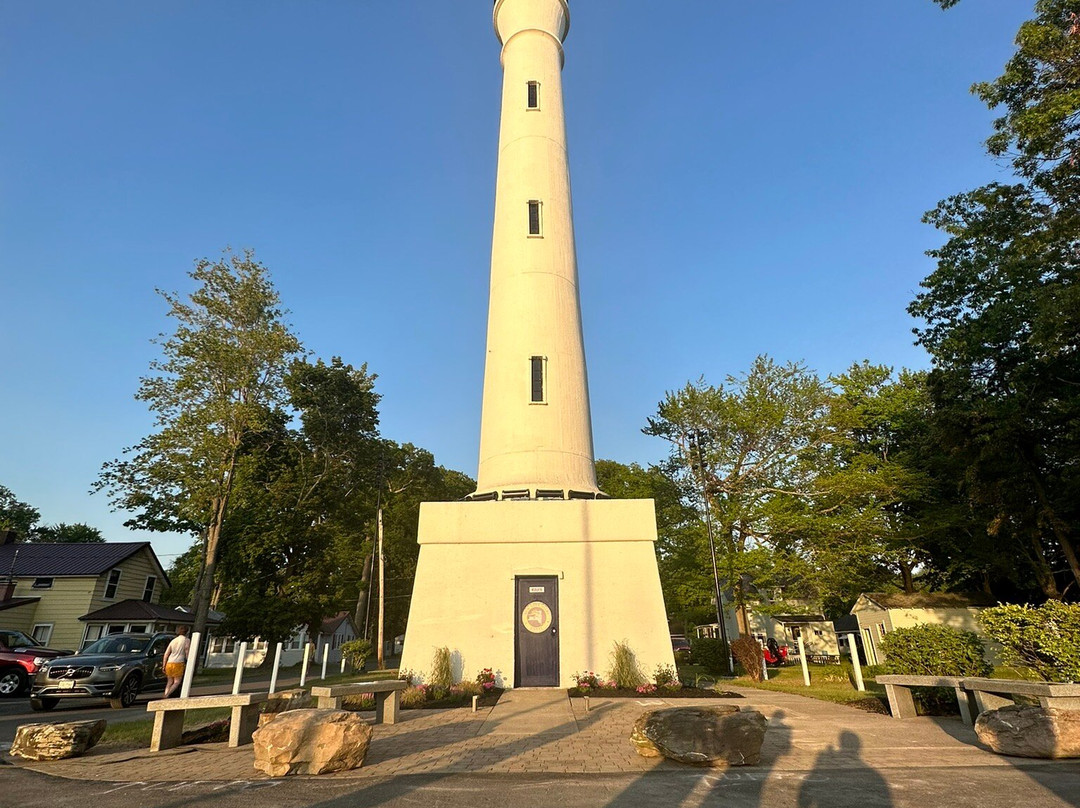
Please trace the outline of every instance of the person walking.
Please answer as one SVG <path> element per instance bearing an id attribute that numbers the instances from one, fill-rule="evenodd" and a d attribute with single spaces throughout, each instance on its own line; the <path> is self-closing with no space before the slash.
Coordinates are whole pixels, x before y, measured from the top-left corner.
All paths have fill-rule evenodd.
<path id="1" fill-rule="evenodd" d="M 190 639 L 186 636 L 188 632 L 187 626 L 177 626 L 177 635 L 166 648 L 163 658 L 163 665 L 166 678 L 166 686 L 163 698 L 170 698 L 175 691 L 179 691 L 183 680 L 190 646 Z"/>

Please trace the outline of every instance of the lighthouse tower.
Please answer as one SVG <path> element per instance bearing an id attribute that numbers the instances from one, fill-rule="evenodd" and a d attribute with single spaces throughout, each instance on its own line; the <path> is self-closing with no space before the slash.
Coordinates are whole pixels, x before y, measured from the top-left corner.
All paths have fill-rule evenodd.
<path id="1" fill-rule="evenodd" d="M 401 668 L 429 673 L 435 648 L 449 647 L 457 678 L 472 679 L 481 668 L 493 668 L 505 687 L 570 687 L 575 671 L 606 672 L 614 642 L 628 643 L 644 671 L 674 664 L 654 550 L 656 527 L 653 500 L 611 500 L 599 491 L 596 480 L 581 317 L 562 87 L 563 45 L 571 23 L 567 0 L 496 0 L 494 22 L 504 73 L 490 284 L 489 315 L 477 491 L 466 502 L 422 504 L 419 527 L 420 551 Z"/>

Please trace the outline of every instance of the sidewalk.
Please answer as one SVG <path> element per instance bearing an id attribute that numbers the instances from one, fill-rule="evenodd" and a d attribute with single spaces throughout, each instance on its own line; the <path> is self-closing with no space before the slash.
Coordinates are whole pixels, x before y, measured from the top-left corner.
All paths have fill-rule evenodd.
<path id="1" fill-rule="evenodd" d="M 610 699 L 592 698 L 589 713 L 582 699 L 569 699 L 564 691 L 507 691 L 496 707 L 473 713 L 467 709 L 429 711 L 408 709 L 396 725 L 375 725 L 371 748 L 362 769 L 321 776 L 320 780 L 356 780 L 408 774 L 504 773 L 645 773 L 657 771 L 687 771 L 687 766 L 638 756 L 628 740 L 632 724 L 647 708 L 716 704 L 717 700 Z M 889 770 L 992 768 L 1030 782 L 1016 767 L 1047 767 L 1080 776 L 1078 762 L 1022 761 L 1000 757 L 977 747 L 974 732 L 956 719 L 917 719 L 901 721 L 847 707 L 783 693 L 733 688 L 744 697 L 734 703 L 763 712 L 770 722 L 760 766 L 736 770 L 764 777 L 780 772 L 810 772 L 820 768 L 860 769 L 888 776 Z M 82 758 L 45 764 L 12 760 L 17 766 L 60 777 L 115 782 L 255 781 L 269 779 L 254 770 L 251 746 L 231 750 L 223 744 L 182 747 L 156 754 L 141 750 L 107 753 L 95 749 Z"/>

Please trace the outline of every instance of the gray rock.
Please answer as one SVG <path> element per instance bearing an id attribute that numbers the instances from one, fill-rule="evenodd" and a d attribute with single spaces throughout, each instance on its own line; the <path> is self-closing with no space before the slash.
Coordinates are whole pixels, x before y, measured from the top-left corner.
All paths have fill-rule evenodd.
<path id="1" fill-rule="evenodd" d="M 631 740 L 640 755 L 647 757 L 661 756 L 684 763 L 714 767 L 758 764 L 767 724 L 765 717 L 759 712 L 726 705 L 715 707 L 685 707 L 664 709 L 647 712 L 638 719 L 631 734 Z"/>
<path id="2" fill-rule="evenodd" d="M 976 719 L 975 728 L 979 740 L 998 754 L 1020 757 L 1054 759 L 1080 757 L 1080 710 L 1069 710 L 1031 706 L 1012 705 L 984 712 Z"/>
<path id="3" fill-rule="evenodd" d="M 17 728 L 15 738 L 10 750 L 11 754 L 35 761 L 58 760 L 80 756 L 96 744 L 102 736 L 108 722 L 104 720 L 63 723 L 43 723 L 23 725 Z"/>
<path id="4" fill-rule="evenodd" d="M 253 737 L 255 768 L 275 778 L 297 773 L 313 775 L 359 768 L 362 764 L 369 746 L 372 733 L 370 726 L 356 714 L 340 710 L 303 709 L 284 712 L 272 721 L 254 732 Z"/>

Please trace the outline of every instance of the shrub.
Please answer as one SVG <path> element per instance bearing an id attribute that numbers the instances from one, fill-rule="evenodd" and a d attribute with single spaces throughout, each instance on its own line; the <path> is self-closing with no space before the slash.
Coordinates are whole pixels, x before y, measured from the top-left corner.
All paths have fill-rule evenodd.
<path id="1" fill-rule="evenodd" d="M 354 671 L 359 671 L 364 668 L 369 657 L 371 656 L 373 649 L 372 643 L 368 640 L 360 638 L 346 642 L 341 645 L 341 653 Z"/>
<path id="2" fill-rule="evenodd" d="M 616 642 L 611 654 L 612 660 L 612 667 L 610 673 L 610 677 L 619 689 L 634 689 L 646 683 L 647 679 L 640 669 L 633 651 L 625 642 Z"/>
<path id="3" fill-rule="evenodd" d="M 677 690 L 681 688 L 681 684 L 673 667 L 658 665 L 654 672 L 653 680 L 657 688 L 665 690 Z"/>
<path id="4" fill-rule="evenodd" d="M 454 684 L 451 662 L 450 652 L 447 647 L 436 648 L 432 663 L 432 671 L 429 683 L 431 686 L 439 688 L 446 691 Z"/>
<path id="5" fill-rule="evenodd" d="M 407 682 L 410 684 L 419 684 L 423 679 L 423 673 L 414 671 L 410 669 L 401 669 L 398 673 L 398 680 Z"/>
<path id="6" fill-rule="evenodd" d="M 897 629 L 883 637 L 880 647 L 885 656 L 884 669 L 887 674 L 970 677 L 988 675 L 993 668 L 985 661 L 983 643 L 974 632 L 963 631 L 940 625 L 919 625 L 914 627 Z"/>
<path id="7" fill-rule="evenodd" d="M 420 706 L 427 701 L 428 694 L 426 685 L 409 686 L 401 693 L 401 702 L 402 706 L 411 708 Z"/>
<path id="8" fill-rule="evenodd" d="M 580 673 L 576 672 L 573 675 L 577 688 L 581 690 L 589 690 L 601 688 L 604 684 L 595 673 L 591 672 Z"/>
<path id="9" fill-rule="evenodd" d="M 476 678 L 476 684 L 486 692 L 494 689 L 496 682 L 495 674 L 491 668 L 485 668 L 479 672 Z"/>
<path id="10" fill-rule="evenodd" d="M 450 690 L 451 695 L 456 695 L 470 698 L 475 695 L 480 695 L 485 692 L 480 684 L 476 682 L 462 682 L 451 687 Z"/>
<path id="11" fill-rule="evenodd" d="M 1012 605 L 1003 605 L 982 610 L 977 619 L 990 638 L 1003 646 L 1004 661 L 1029 667 L 1045 680 L 1063 682 L 1080 682 L 1080 605 L 1068 605 L 1052 599 L 1039 607 Z"/>
<path id="12" fill-rule="evenodd" d="M 727 644 L 720 638 L 707 638 L 703 637 L 691 639 L 691 656 L 695 663 L 701 665 L 706 672 L 715 675 L 731 673 L 729 666 L 729 656 Z"/>
<path id="13" fill-rule="evenodd" d="M 752 680 L 759 682 L 763 680 L 763 653 L 760 643 L 752 637 L 743 636 L 731 643 L 731 651 L 735 658 L 742 666 Z"/>

